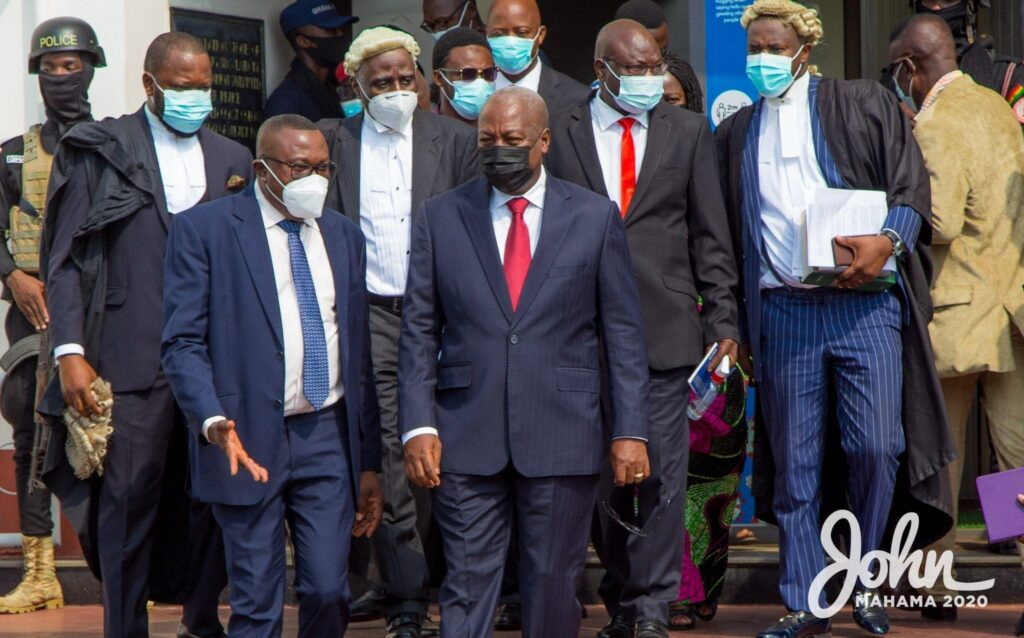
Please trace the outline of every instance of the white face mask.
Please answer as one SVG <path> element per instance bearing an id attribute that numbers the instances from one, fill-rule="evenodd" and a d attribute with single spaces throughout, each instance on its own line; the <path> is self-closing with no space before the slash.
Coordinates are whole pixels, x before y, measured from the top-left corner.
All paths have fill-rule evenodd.
<path id="1" fill-rule="evenodd" d="M 269 167 L 264 160 L 260 160 L 267 169 L 268 173 L 283 187 L 283 198 L 278 198 L 269 188 L 265 190 L 287 208 L 289 213 L 293 216 L 300 219 L 315 219 L 322 216 L 325 201 L 328 191 L 329 183 L 327 179 L 316 173 L 284 184 Z"/>
<path id="2" fill-rule="evenodd" d="M 385 93 L 370 98 L 359 84 L 360 89 L 369 102 L 367 109 L 369 116 L 387 128 L 397 131 L 401 131 L 409 124 L 418 105 L 418 94 L 411 91 L 397 91 Z"/>

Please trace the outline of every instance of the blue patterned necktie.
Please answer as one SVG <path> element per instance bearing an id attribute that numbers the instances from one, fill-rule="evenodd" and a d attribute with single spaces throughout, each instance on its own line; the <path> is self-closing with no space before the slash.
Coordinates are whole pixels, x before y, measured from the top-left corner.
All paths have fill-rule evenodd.
<path id="1" fill-rule="evenodd" d="M 303 393 L 315 410 L 321 409 L 329 393 L 329 365 L 325 332 L 313 279 L 303 246 L 299 234 L 303 223 L 290 220 L 282 220 L 277 224 L 288 233 L 289 250 L 292 275 L 298 301 L 303 339 Z"/>

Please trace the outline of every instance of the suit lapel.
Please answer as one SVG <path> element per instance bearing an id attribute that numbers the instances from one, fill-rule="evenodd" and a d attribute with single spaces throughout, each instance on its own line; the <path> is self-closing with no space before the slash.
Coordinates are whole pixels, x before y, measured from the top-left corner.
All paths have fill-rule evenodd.
<path id="1" fill-rule="evenodd" d="M 821 78 L 811 77 L 808 92 L 808 99 L 812 134 L 816 157 L 821 171 L 830 188 L 843 189 L 847 187 L 829 149 L 820 117 L 817 100 L 817 95 Z"/>
<path id="2" fill-rule="evenodd" d="M 153 201 L 157 209 L 158 214 L 165 231 L 168 230 L 170 218 L 167 206 L 165 192 L 158 159 L 156 154 L 154 138 L 145 112 L 146 106 L 136 112 L 136 116 L 139 120 L 145 134 L 145 143 L 138 146 L 138 150 L 144 155 L 142 159 L 145 166 L 150 167 L 153 187 Z"/>
<path id="3" fill-rule="evenodd" d="M 741 174 L 742 196 L 742 210 L 746 220 L 745 225 L 753 243 L 757 247 L 759 256 L 761 248 L 760 213 L 761 207 L 759 185 L 759 140 L 760 126 L 764 101 L 763 99 L 753 105 L 753 111 L 746 134 L 746 140 L 742 158 Z"/>
<path id="4" fill-rule="evenodd" d="M 348 293 L 350 281 L 349 262 L 347 251 L 348 244 L 337 218 L 329 217 L 320 217 L 318 223 L 325 246 L 333 277 L 335 293 L 335 307 L 339 331 L 339 348 L 342 366 L 339 370 L 347 370 L 346 364 L 348 357 L 346 336 L 343 331 L 346 324 L 343 319 L 348 316 Z"/>
<path id="5" fill-rule="evenodd" d="M 590 190 L 605 197 L 609 196 L 604 180 L 593 131 L 592 118 L 588 99 L 587 104 L 575 107 L 572 117 L 573 121 L 569 129 L 569 135 L 587 181 Z"/>
<path id="6" fill-rule="evenodd" d="M 672 124 L 668 117 L 666 109 L 676 107 L 662 103 L 649 113 L 649 127 L 645 152 L 635 190 L 625 217 L 625 222 L 628 227 L 635 217 L 644 196 L 648 191 L 658 171 L 663 153 L 669 139 L 673 139 Z"/>
<path id="7" fill-rule="evenodd" d="M 350 135 L 340 135 L 341 149 L 338 176 L 340 197 L 344 214 L 358 225 L 360 221 L 359 197 L 361 168 L 361 134 L 363 118 L 363 113 L 353 118 L 346 118 L 341 121 L 342 126 Z"/>
<path id="8" fill-rule="evenodd" d="M 250 186 L 245 197 L 236 200 L 235 216 L 238 220 L 234 227 L 239 247 L 245 261 L 265 314 L 272 327 L 279 346 L 283 346 L 283 335 L 280 309 L 272 260 L 262 215 L 253 190 L 256 186 Z"/>
<path id="9" fill-rule="evenodd" d="M 547 181 L 540 235 L 535 253 L 531 261 L 513 321 L 513 327 L 524 316 L 545 282 L 549 271 L 559 253 L 572 222 L 572 212 L 567 202 L 570 197 L 563 189 L 560 184 L 549 176 Z"/>
<path id="10" fill-rule="evenodd" d="M 509 292 L 495 238 L 494 231 L 489 211 L 490 187 L 486 179 L 478 178 L 472 189 L 464 192 L 460 204 L 460 214 L 469 235 L 490 287 L 507 321 L 511 323 L 513 319 L 513 314 Z"/>
<path id="11" fill-rule="evenodd" d="M 218 180 L 213 173 L 217 168 L 223 170 L 223 166 L 217 167 L 216 162 L 216 158 L 212 158 L 210 144 L 210 135 L 211 131 L 204 126 L 198 133 L 198 138 L 203 154 L 206 183 L 206 189 L 199 203 L 203 203 L 223 196 L 226 183 L 217 185 Z"/>
<path id="12" fill-rule="evenodd" d="M 411 212 L 414 217 L 418 211 L 420 206 L 431 194 L 435 176 L 438 170 L 441 151 L 440 146 L 437 141 L 440 136 L 440 132 L 435 122 L 430 118 L 417 114 L 413 116 L 412 129 L 413 136 L 412 147 L 412 175 Z"/>

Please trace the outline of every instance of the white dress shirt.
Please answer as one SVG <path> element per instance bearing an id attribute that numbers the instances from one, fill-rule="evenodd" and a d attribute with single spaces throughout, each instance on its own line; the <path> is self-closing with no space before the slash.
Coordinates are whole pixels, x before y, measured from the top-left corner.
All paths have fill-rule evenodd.
<path id="1" fill-rule="evenodd" d="M 143 108 L 153 137 L 156 158 L 161 177 L 168 213 L 175 214 L 195 206 L 205 194 L 207 187 L 204 154 L 197 135 L 183 137 L 175 135 L 151 112 L 148 104 Z M 61 344 L 54 348 L 54 356 L 58 359 L 64 355 L 73 354 L 84 355 L 84 347 L 80 344 Z"/>
<path id="2" fill-rule="evenodd" d="M 817 189 L 829 187 L 819 167 L 814 146 L 808 100 L 810 76 L 804 73 L 781 98 L 765 98 L 759 140 L 759 188 L 761 199 L 761 229 L 764 248 L 775 269 L 789 285 L 796 287 L 810 287 L 800 282 L 800 273 L 804 262 L 805 244 L 803 229 L 807 205 Z M 763 289 L 784 285 L 772 273 L 766 264 L 762 263 L 760 285 Z"/>
<path id="3" fill-rule="evenodd" d="M 411 241 L 412 173 L 412 121 L 401 131 L 393 131 L 367 115 L 363 121 L 361 134 L 359 198 L 360 225 L 366 239 L 367 263 L 367 287 L 370 293 L 398 298 L 405 293 Z"/>
<path id="4" fill-rule="evenodd" d="M 171 215 L 188 209 L 199 203 L 207 188 L 203 150 L 197 135 L 187 136 L 175 135 L 152 113 L 147 105 L 144 110 L 151 129 L 168 211 Z"/>
<path id="5" fill-rule="evenodd" d="M 590 105 L 592 124 L 597 151 L 608 196 L 613 201 L 621 208 L 621 155 L 623 128 L 618 122 L 627 116 L 636 121 L 631 128 L 635 153 L 635 174 L 638 182 L 646 148 L 649 123 L 649 113 L 645 112 L 638 115 L 623 115 L 604 102 L 598 93 L 591 100 Z"/>
<path id="6" fill-rule="evenodd" d="M 285 383 L 284 390 L 284 416 L 313 412 L 313 407 L 303 394 L 303 371 L 304 347 L 299 304 L 292 274 L 288 232 L 276 224 L 286 218 L 270 203 L 259 185 L 254 189 L 266 231 L 278 297 L 284 342 Z M 340 374 L 339 326 L 335 302 L 336 296 L 333 273 L 317 220 L 305 220 L 299 234 L 313 278 L 326 339 L 330 390 L 323 408 L 334 404 L 345 394 Z M 210 425 L 225 418 L 225 415 L 214 415 L 204 420 L 203 431 L 204 437 Z"/>
<path id="7" fill-rule="evenodd" d="M 503 264 L 506 240 L 513 221 L 513 215 L 506 203 L 517 197 L 523 197 L 529 202 L 524 214 L 524 220 L 529 233 L 531 257 L 535 254 L 540 234 L 547 180 L 546 171 L 542 167 L 539 179 L 527 192 L 520 196 L 506 194 L 492 187 L 489 206 L 491 221 L 500 258 Z M 439 435 L 435 427 L 421 427 L 411 430 L 401 437 L 403 445 L 413 438 L 422 434 Z"/>
<path id="8" fill-rule="evenodd" d="M 495 82 L 495 91 L 511 86 L 517 86 L 538 92 L 540 79 L 542 70 L 542 65 L 538 57 L 534 57 L 533 68 L 517 82 L 512 82 L 505 76 L 503 72 L 498 72 Z"/>

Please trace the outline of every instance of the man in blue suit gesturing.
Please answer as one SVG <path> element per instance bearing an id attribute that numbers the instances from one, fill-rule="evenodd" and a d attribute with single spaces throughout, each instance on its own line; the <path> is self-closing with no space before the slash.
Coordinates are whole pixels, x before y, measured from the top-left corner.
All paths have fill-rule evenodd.
<path id="1" fill-rule="evenodd" d="M 285 567 L 284 524 L 287 519 L 295 552 L 296 590 L 299 600 L 299 635 L 337 638 L 347 625 L 349 535 L 371 535 L 380 521 L 382 502 L 375 472 L 380 470 L 380 439 L 376 397 L 370 372 L 364 238 L 356 226 L 339 213 L 323 208 L 332 165 L 324 138 L 308 119 L 293 114 L 268 119 L 257 134 L 256 186 L 240 194 L 181 213 L 172 222 L 165 265 L 165 322 L 162 353 L 166 374 L 194 433 L 190 439 L 193 492 L 210 504 L 223 530 L 231 592 L 230 635 L 280 636 L 282 625 Z M 239 466 L 252 477 L 238 476 Z"/>
<path id="2" fill-rule="evenodd" d="M 606 359 L 611 461 L 618 485 L 638 484 L 651 474 L 646 452 L 648 371 L 638 298 L 621 217 L 612 201 L 547 175 L 542 163 L 550 142 L 545 103 L 534 92 L 513 86 L 494 93 L 478 119 L 482 177 L 426 202 L 417 218 L 404 306 L 399 359 L 399 427 L 405 447 L 407 472 L 414 483 L 432 489 L 434 512 L 443 537 L 448 570 L 440 596 L 442 637 L 474 638 L 490 636 L 511 525 L 516 525 L 519 542 L 525 636 L 577 636 L 581 612 L 574 596 L 582 571 L 597 485 L 608 445 L 601 419 L 601 377 L 598 360 Z"/>

